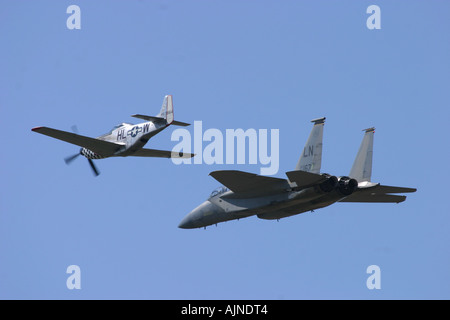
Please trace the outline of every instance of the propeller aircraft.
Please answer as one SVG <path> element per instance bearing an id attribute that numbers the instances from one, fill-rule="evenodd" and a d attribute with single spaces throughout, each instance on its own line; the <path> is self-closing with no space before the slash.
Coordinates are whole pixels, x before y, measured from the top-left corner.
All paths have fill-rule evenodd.
<path id="1" fill-rule="evenodd" d="M 119 156 L 124 157 L 128 156 L 147 157 L 178 158 L 189 158 L 194 156 L 195 154 L 143 148 L 150 138 L 162 131 L 170 125 L 184 126 L 188 126 L 188 123 L 174 121 L 173 102 L 172 95 L 166 95 L 159 113 L 155 116 L 136 114 L 131 116 L 147 121 L 137 124 L 122 123 L 115 126 L 108 132 L 96 138 L 92 138 L 74 133 L 41 126 L 30 129 L 38 133 L 80 146 L 81 148 L 79 152 L 64 159 L 67 165 L 69 164 L 80 155 L 86 157 L 95 175 L 98 176 L 99 172 L 92 160 Z"/>

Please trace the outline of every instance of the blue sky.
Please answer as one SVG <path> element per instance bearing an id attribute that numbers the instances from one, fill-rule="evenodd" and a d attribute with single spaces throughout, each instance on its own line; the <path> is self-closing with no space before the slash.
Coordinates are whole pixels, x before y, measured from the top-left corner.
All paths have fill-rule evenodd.
<path id="1" fill-rule="evenodd" d="M 0 213 L 0 299 L 450 299 L 450 208 L 447 200 L 448 162 L 447 133 L 450 74 L 449 3 L 442 1 L 70 1 L 0 1 L 0 123 L 2 130 Z M 165 94 L 173 94 L 175 119 L 186 122 L 202 121 L 204 129 L 279 129 L 280 177 L 294 168 L 311 128 L 310 119 L 326 116 L 322 170 L 336 175 L 348 174 L 366 127 L 376 126 L 372 181 L 419 189 L 402 204 L 339 204 L 277 221 L 267 221 L 252 217 L 203 229 L 181 230 L 176 225 L 220 184 L 207 174 L 213 170 L 232 169 L 259 173 L 260 165 L 175 165 L 168 159 L 116 158 L 95 161 L 102 175 L 94 177 L 84 157 L 67 167 L 62 158 L 77 152 L 78 147 L 31 132 L 33 126 L 47 126 L 69 131 L 75 123 L 81 135 L 99 136 L 119 122 L 139 123 L 130 114 L 157 114 Z M 170 149 L 177 143 L 171 140 L 172 126 L 149 141 L 147 148 Z M 68 30 L 66 7 L 74 4 L 81 8 L 81 30 Z M 381 8 L 381 30 L 368 30 L 366 7 L 374 4 Z M 381 271 L 381 290 L 368 290 L 366 267 L 377 264 Z M 78 265 L 81 270 L 81 290 L 66 288 L 68 265 Z"/>

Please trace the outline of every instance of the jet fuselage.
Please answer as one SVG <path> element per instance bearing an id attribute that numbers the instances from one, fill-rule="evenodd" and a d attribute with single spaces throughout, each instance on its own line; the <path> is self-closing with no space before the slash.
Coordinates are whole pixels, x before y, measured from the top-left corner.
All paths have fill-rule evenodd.
<path id="1" fill-rule="evenodd" d="M 180 222 L 179 227 L 187 229 L 204 227 L 226 221 L 239 219 L 255 215 L 259 218 L 269 220 L 282 218 L 325 207 L 330 205 L 346 197 L 340 190 L 338 186 L 327 192 L 322 190 L 319 186 L 313 186 L 308 188 L 296 191 L 295 189 L 281 193 L 272 195 L 250 198 L 242 198 L 235 194 L 230 190 L 223 190 L 223 192 L 212 196 L 191 212 Z"/>
<path id="2" fill-rule="evenodd" d="M 321 167 L 323 131 L 325 117 L 312 120 L 314 124 L 306 144 L 294 170 L 286 172 L 288 179 L 263 176 L 235 170 L 220 170 L 211 172 L 210 175 L 225 186 L 212 192 L 209 199 L 193 210 L 180 223 L 178 227 L 188 229 L 204 227 L 221 222 L 248 217 L 255 215 L 259 218 L 269 220 L 282 218 L 325 207 L 337 202 L 390 203 L 399 203 L 405 201 L 406 196 L 395 194 L 415 192 L 416 188 L 396 187 L 371 182 L 374 127 L 364 129 L 364 136 L 349 175 L 337 177 L 320 172 Z"/>

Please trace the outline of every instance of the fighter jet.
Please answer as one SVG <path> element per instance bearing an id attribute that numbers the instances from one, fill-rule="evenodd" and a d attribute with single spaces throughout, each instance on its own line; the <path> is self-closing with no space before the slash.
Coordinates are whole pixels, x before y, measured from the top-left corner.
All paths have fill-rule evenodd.
<path id="1" fill-rule="evenodd" d="M 363 129 L 365 133 L 355 160 L 348 176 L 336 176 L 325 173 L 320 173 L 322 154 L 323 129 L 325 121 L 324 117 L 312 120 L 314 124 L 306 144 L 294 170 L 286 173 L 288 179 L 264 176 L 235 170 L 224 170 L 211 172 L 210 175 L 224 185 L 212 192 L 209 198 L 186 216 L 179 224 L 179 228 L 189 229 L 204 227 L 226 221 L 243 218 L 255 215 L 261 219 L 279 219 L 325 207 L 337 202 L 397 203 L 404 202 L 407 196 L 395 194 L 402 193 L 416 192 L 415 188 L 396 187 L 383 185 L 371 182 L 372 166 L 373 143 L 375 128 Z"/>
<path id="2" fill-rule="evenodd" d="M 36 127 L 31 129 L 32 131 L 83 147 L 74 155 L 65 158 L 65 162 L 69 164 L 80 155 L 86 157 L 95 175 L 98 176 L 99 172 L 92 160 L 119 156 L 124 157 L 128 156 L 149 157 L 176 158 L 186 158 L 193 157 L 195 154 L 143 148 L 149 139 L 166 128 L 170 125 L 187 126 L 190 124 L 174 120 L 173 105 L 173 100 L 172 95 L 166 95 L 159 113 L 155 116 L 150 116 L 138 114 L 131 115 L 133 117 L 142 119 L 147 121 L 137 124 L 122 123 L 115 126 L 107 133 L 95 138 L 88 137 L 73 133 L 45 127 Z"/>

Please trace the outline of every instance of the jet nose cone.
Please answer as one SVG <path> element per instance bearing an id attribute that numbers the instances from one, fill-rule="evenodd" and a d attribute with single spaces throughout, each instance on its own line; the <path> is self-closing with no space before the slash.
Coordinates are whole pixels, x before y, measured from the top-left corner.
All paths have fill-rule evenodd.
<path id="1" fill-rule="evenodd" d="M 205 212 L 210 208 L 211 204 L 207 201 L 197 207 L 188 214 L 183 219 L 179 224 L 178 227 L 184 229 L 189 229 L 201 227 L 201 221 L 204 216 Z"/>
<path id="2" fill-rule="evenodd" d="M 194 228 L 192 220 L 190 216 L 190 214 L 189 214 L 179 223 L 178 227 L 184 229 L 189 229 Z"/>

